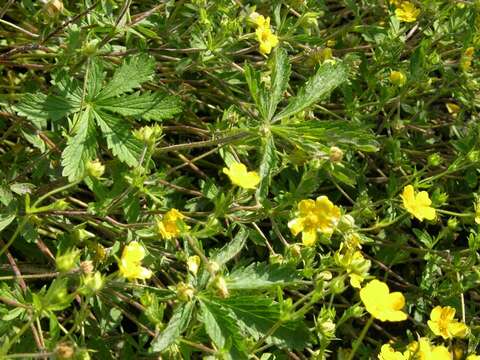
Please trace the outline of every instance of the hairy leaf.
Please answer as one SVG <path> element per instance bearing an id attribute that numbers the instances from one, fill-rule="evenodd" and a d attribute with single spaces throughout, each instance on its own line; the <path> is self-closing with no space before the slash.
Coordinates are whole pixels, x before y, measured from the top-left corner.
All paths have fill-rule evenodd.
<path id="1" fill-rule="evenodd" d="M 294 320 L 282 321 L 280 325 L 277 324 L 282 318 L 281 308 L 279 304 L 268 298 L 255 296 L 237 296 L 219 301 L 219 303 L 228 308 L 234 313 L 240 326 L 244 330 L 257 340 L 267 335 L 274 326 L 279 326 L 266 340 L 267 343 L 273 343 L 280 346 L 285 346 L 292 349 L 302 349 L 307 345 L 309 338 L 309 331 L 303 319 L 299 318 Z"/>
<path id="2" fill-rule="evenodd" d="M 304 87 L 300 89 L 296 97 L 290 99 L 289 104 L 279 113 L 275 116 L 274 120 L 279 120 L 294 115 L 303 110 L 315 104 L 327 95 L 333 90 L 345 81 L 347 80 L 347 72 L 343 65 L 339 64 L 323 64 L 314 76 L 308 80 Z"/>
<path id="3" fill-rule="evenodd" d="M 270 132 L 266 137 L 261 139 L 263 143 L 262 150 L 263 154 L 262 161 L 260 166 L 259 173 L 261 181 L 256 191 L 256 198 L 258 202 L 263 203 L 268 195 L 270 185 L 272 172 L 275 167 L 277 162 L 277 158 L 275 145 L 272 134 Z"/>
<path id="4" fill-rule="evenodd" d="M 284 92 L 285 92 L 288 86 L 288 82 L 290 77 L 291 68 L 290 64 L 288 60 L 288 56 L 285 50 L 281 48 L 277 48 L 274 53 L 272 60 L 274 65 L 272 71 L 271 78 L 271 82 L 268 105 L 268 120 L 272 119 L 274 115 L 277 108 L 278 103 L 282 100 Z"/>
<path id="5" fill-rule="evenodd" d="M 66 98 L 53 95 L 46 95 L 39 92 L 37 93 L 28 93 L 22 96 L 21 101 L 14 106 L 14 108 L 18 114 L 27 118 L 38 128 L 45 128 L 46 124 L 46 120 L 50 119 L 54 121 L 60 119 L 77 110 L 76 104 L 69 102 Z"/>
<path id="6" fill-rule="evenodd" d="M 79 115 L 79 122 L 76 127 L 76 132 L 74 136 L 68 139 L 67 145 L 62 154 L 63 176 L 67 176 L 70 182 L 81 178 L 85 172 L 85 166 L 87 162 L 95 157 L 97 143 L 96 142 L 96 134 L 94 122 L 92 116 L 92 112 L 91 108 L 87 107 L 86 110 Z"/>
<path id="7" fill-rule="evenodd" d="M 191 317 L 194 306 L 194 302 L 188 302 L 180 305 L 175 309 L 173 314 L 166 328 L 157 337 L 153 339 L 151 345 L 151 349 L 156 352 L 161 352 L 177 340 L 188 325 Z"/>
<path id="8" fill-rule="evenodd" d="M 267 121 L 268 117 L 268 113 L 267 106 L 268 106 L 267 99 L 268 98 L 265 87 L 260 78 L 260 73 L 254 70 L 248 63 L 245 67 L 245 77 L 252 97 L 262 118 Z"/>
<path id="9" fill-rule="evenodd" d="M 136 166 L 141 156 L 143 146 L 141 142 L 133 137 L 127 122 L 105 112 L 95 110 L 94 113 L 96 121 L 107 141 L 108 148 L 111 149 L 113 154 L 120 160 L 131 166 Z"/>
<path id="10" fill-rule="evenodd" d="M 129 95 L 124 95 L 117 98 L 111 98 L 100 101 L 96 103 L 96 106 L 104 110 L 106 110 L 125 116 L 133 116 L 140 117 L 145 120 L 155 120 L 159 121 L 170 118 L 182 111 L 182 103 L 178 97 L 160 93 L 140 93 L 139 92 Z"/>
<path id="11" fill-rule="evenodd" d="M 245 244 L 248 237 L 248 232 L 242 226 L 232 241 L 226 245 L 215 255 L 213 259 L 217 264 L 222 265 L 226 263 L 238 254 L 241 250 Z"/>
<path id="12" fill-rule="evenodd" d="M 215 302 L 211 301 L 201 301 L 200 304 L 201 313 L 205 329 L 210 338 L 217 348 L 228 351 L 227 353 L 223 352 L 226 359 L 237 360 L 248 359 L 245 350 L 245 345 L 235 320 L 228 312 Z"/>
<path id="13" fill-rule="evenodd" d="M 115 72 L 111 80 L 100 93 L 97 98 L 97 101 L 120 95 L 138 88 L 143 82 L 150 80 L 154 73 L 155 63 L 153 59 L 145 55 L 141 55 L 127 58 L 124 62 Z"/>
<path id="14" fill-rule="evenodd" d="M 294 267 L 289 265 L 255 263 L 247 267 L 234 270 L 226 279 L 229 289 L 236 290 L 258 289 L 279 286 L 285 286 L 295 284 L 298 280 L 297 273 Z"/>

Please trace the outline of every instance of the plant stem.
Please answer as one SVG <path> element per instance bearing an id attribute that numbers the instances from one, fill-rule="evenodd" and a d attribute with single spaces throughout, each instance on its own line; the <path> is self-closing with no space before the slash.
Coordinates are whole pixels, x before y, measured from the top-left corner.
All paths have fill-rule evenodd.
<path id="1" fill-rule="evenodd" d="M 365 325 L 360 334 L 360 335 L 354 343 L 354 345 L 351 352 L 348 357 L 347 360 L 353 360 L 354 357 L 359 347 L 363 341 L 365 337 L 368 330 L 373 323 L 374 318 L 371 316 Z"/>

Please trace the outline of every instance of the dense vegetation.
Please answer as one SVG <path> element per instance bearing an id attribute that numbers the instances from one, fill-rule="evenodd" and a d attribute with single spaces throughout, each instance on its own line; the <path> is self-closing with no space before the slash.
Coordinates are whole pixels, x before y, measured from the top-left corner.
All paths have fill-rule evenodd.
<path id="1" fill-rule="evenodd" d="M 0 1 L 0 348 L 0 358 L 43 359 L 288 359 L 479 360 L 476 349 L 479 342 L 480 222 L 479 69 L 476 55 L 480 42 L 480 2 L 475 0 L 267 0 L 182 0 L 16 1 Z"/>

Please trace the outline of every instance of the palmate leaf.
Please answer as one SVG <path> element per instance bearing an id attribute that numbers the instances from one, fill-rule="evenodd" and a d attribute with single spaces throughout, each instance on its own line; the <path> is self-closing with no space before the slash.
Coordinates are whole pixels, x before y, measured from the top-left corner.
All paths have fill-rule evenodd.
<path id="1" fill-rule="evenodd" d="M 271 287 L 293 285 L 299 281 L 296 270 L 294 266 L 287 265 L 273 264 L 256 263 L 244 268 L 239 268 L 235 270 L 225 278 L 229 289 L 234 290 L 247 290 L 271 288 Z"/>
<path id="2" fill-rule="evenodd" d="M 274 122 L 290 116 L 294 115 L 303 110 L 310 107 L 319 101 L 327 95 L 333 90 L 347 80 L 347 73 L 343 64 L 330 64 L 326 63 L 321 65 L 316 74 L 308 80 L 306 84 L 299 90 L 297 95 L 290 100 L 288 105 L 274 117 Z"/>
<path id="3" fill-rule="evenodd" d="M 188 302 L 180 305 L 175 309 L 173 314 L 166 328 L 157 337 L 153 339 L 151 345 L 151 349 L 155 352 L 161 352 L 177 340 L 188 325 L 191 317 L 194 306 L 194 302 Z"/>
<path id="4" fill-rule="evenodd" d="M 130 95 L 124 95 L 119 97 L 100 100 L 96 102 L 96 107 L 125 116 L 132 116 L 139 117 L 145 120 L 154 120 L 159 121 L 170 118 L 182 111 L 182 104 L 179 98 L 158 92 L 154 93 L 147 92 L 142 94 L 138 92 Z"/>
<path id="5" fill-rule="evenodd" d="M 123 94 L 139 87 L 143 83 L 151 79 L 154 73 L 155 67 L 155 63 L 153 59 L 146 55 L 141 55 L 127 58 L 124 62 L 115 72 L 111 80 L 104 88 L 95 99 L 96 102 Z"/>
<path id="6" fill-rule="evenodd" d="M 268 298 L 256 296 L 237 296 L 217 301 L 223 306 L 229 309 L 235 316 L 238 323 L 243 330 L 251 335 L 256 340 L 265 336 L 274 325 L 279 327 L 266 340 L 267 343 L 273 343 L 278 346 L 285 347 L 292 349 L 304 349 L 309 340 L 309 331 L 304 321 L 300 318 L 283 322 L 278 326 L 278 324 L 282 317 L 280 305 Z"/>
<path id="7" fill-rule="evenodd" d="M 246 347 L 243 341 L 243 338 L 234 318 L 221 306 L 215 302 L 205 299 L 200 303 L 201 314 L 205 330 L 216 347 L 222 350 L 223 359 L 236 360 L 248 359 L 246 352 Z"/>
<path id="8" fill-rule="evenodd" d="M 112 115 L 98 110 L 93 110 L 95 119 L 107 141 L 108 148 L 112 150 L 113 155 L 130 166 L 137 166 L 143 150 L 143 144 L 138 140 L 133 137 L 127 122 Z"/>
<path id="9" fill-rule="evenodd" d="M 97 144 L 95 126 L 93 119 L 91 107 L 87 107 L 79 116 L 79 122 L 76 127 L 76 134 L 67 140 L 67 145 L 62 154 L 63 177 L 64 176 L 68 177 L 69 181 L 73 181 L 79 179 L 84 175 L 86 163 L 95 157 Z"/>

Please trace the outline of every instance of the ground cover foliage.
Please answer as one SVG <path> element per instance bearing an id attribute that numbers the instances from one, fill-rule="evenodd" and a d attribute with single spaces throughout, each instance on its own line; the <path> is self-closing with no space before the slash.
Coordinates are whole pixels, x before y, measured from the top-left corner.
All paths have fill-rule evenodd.
<path id="1" fill-rule="evenodd" d="M 436 359 L 475 360 L 479 336 L 478 300 L 480 235 L 478 90 L 479 2 L 446 0 L 396 1 L 241 0 L 143 1 L 2 1 L 0 8 L 0 358 L 115 359 Z"/>

